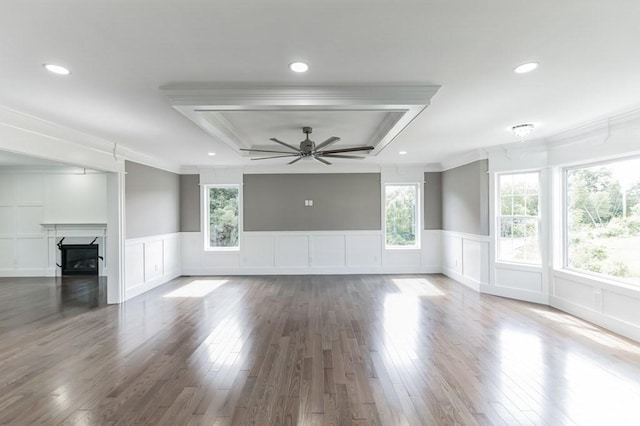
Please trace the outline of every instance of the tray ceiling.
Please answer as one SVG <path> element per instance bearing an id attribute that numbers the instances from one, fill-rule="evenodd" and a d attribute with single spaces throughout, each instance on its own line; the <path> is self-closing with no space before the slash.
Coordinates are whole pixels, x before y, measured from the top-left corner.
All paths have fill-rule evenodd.
<path id="1" fill-rule="evenodd" d="M 267 139 L 275 137 L 295 145 L 304 138 L 302 127 L 309 126 L 314 129 L 311 139 L 320 142 L 332 136 L 341 137 L 336 148 L 370 145 L 376 147 L 369 155 L 375 156 L 388 146 L 403 129 L 428 106 L 439 86 L 366 86 L 301 88 L 297 87 L 244 87 L 240 88 L 212 87 L 201 88 L 166 86 L 161 89 L 166 93 L 174 107 L 217 140 L 222 141 L 241 155 L 247 156 L 240 148 L 253 148 L 274 147 Z"/>

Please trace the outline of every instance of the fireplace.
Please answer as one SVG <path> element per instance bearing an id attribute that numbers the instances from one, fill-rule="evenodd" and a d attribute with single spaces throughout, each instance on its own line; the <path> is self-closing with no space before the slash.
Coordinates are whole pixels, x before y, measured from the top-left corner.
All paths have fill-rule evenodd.
<path id="1" fill-rule="evenodd" d="M 62 275 L 98 275 L 98 244 L 60 244 L 62 265 L 61 263 Z"/>

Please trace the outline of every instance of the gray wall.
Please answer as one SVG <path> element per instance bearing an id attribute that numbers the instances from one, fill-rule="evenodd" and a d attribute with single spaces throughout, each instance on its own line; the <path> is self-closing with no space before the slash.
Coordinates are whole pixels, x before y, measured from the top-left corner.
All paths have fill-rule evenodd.
<path id="1" fill-rule="evenodd" d="M 125 205 L 126 227 L 126 238 L 136 238 L 176 232 L 180 231 L 180 182 L 179 175 L 128 161 L 124 163 L 126 174 L 125 181 Z"/>
<path id="2" fill-rule="evenodd" d="M 180 232 L 199 232 L 201 228 L 201 219 L 200 196 L 199 175 L 180 175 Z"/>
<path id="3" fill-rule="evenodd" d="M 442 172 L 428 172 L 424 174 L 424 228 L 426 230 L 431 229 L 442 230 Z"/>
<path id="4" fill-rule="evenodd" d="M 489 196 L 488 160 L 481 160 L 445 171 L 442 175 L 442 224 L 444 230 L 480 235 L 489 235 Z"/>
<path id="5" fill-rule="evenodd" d="M 298 231 L 321 230 L 381 230 L 381 189 L 379 173 L 363 173 L 361 174 L 278 174 L 244 175 L 243 197 L 244 209 L 244 231 Z M 304 200 L 313 200 L 313 207 L 305 207 Z"/>

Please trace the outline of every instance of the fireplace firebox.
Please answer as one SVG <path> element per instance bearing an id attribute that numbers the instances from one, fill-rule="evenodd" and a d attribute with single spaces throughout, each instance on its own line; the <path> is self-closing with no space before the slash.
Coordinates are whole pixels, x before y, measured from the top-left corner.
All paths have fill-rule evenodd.
<path id="1" fill-rule="evenodd" d="M 62 275 L 98 275 L 99 268 L 98 263 L 99 256 L 98 253 L 98 244 L 60 244 L 62 265 L 61 263 Z"/>

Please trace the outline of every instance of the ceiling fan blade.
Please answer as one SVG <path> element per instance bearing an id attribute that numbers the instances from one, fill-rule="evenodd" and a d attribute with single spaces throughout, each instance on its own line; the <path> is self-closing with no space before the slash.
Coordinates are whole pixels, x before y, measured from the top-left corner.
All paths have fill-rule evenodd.
<path id="1" fill-rule="evenodd" d="M 366 157 L 360 156 L 345 155 L 331 154 L 317 154 L 320 156 L 327 158 L 335 158 L 354 159 L 363 159 Z"/>
<path id="2" fill-rule="evenodd" d="M 324 160 L 324 159 L 317 156 L 313 156 L 314 159 L 327 165 L 330 165 L 333 164 L 328 161 Z"/>
<path id="3" fill-rule="evenodd" d="M 315 152 L 318 154 L 334 154 L 351 152 L 362 151 L 369 151 L 374 149 L 376 147 L 370 146 L 365 146 L 361 147 L 347 148 L 331 150 L 327 150 L 319 152 Z"/>
<path id="4" fill-rule="evenodd" d="M 327 147 L 332 144 L 341 140 L 339 137 L 336 137 L 334 136 L 329 138 L 315 147 L 316 151 L 317 151 L 323 148 Z"/>
<path id="5" fill-rule="evenodd" d="M 251 158 L 251 160 L 260 160 L 271 159 L 289 157 L 297 156 L 300 154 L 293 154 L 294 153 L 290 154 L 284 155 L 265 157 L 259 157 Z"/>
<path id="6" fill-rule="evenodd" d="M 288 163 L 286 164 L 290 164 L 289 165 L 297 162 L 298 161 L 299 161 L 304 157 L 300 156 L 299 157 L 295 159 Z"/>
<path id="7" fill-rule="evenodd" d="M 242 151 L 255 152 L 275 153 L 287 154 L 291 154 L 290 152 L 282 151 L 267 150 L 257 149 L 241 149 L 243 148 L 239 149 Z"/>
<path id="8" fill-rule="evenodd" d="M 270 138 L 270 140 L 277 143 L 287 147 L 297 152 L 301 151 L 299 149 L 299 148 L 293 146 L 281 141 L 276 138 Z"/>

